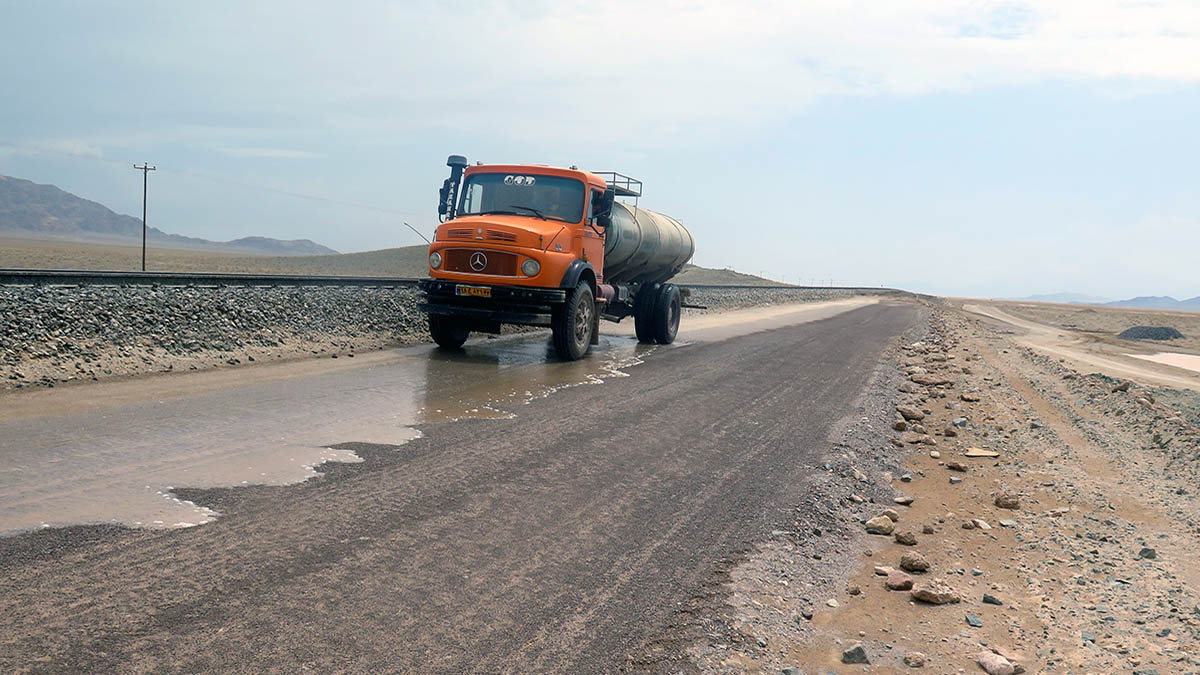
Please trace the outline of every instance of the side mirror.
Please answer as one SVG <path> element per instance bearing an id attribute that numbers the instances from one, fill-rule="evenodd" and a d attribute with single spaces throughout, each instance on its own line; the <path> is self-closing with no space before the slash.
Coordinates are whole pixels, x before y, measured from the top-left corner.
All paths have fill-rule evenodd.
<path id="1" fill-rule="evenodd" d="M 597 225 L 603 228 L 607 228 L 611 226 L 612 221 L 611 217 L 615 196 L 615 190 L 610 187 L 602 193 L 596 193 L 594 198 L 593 211 Z"/>
<path id="2" fill-rule="evenodd" d="M 447 178 L 439 190 L 439 195 L 438 214 L 441 216 L 445 216 L 449 211 L 449 206 L 448 199 L 451 187 L 450 185 L 451 181 Z"/>

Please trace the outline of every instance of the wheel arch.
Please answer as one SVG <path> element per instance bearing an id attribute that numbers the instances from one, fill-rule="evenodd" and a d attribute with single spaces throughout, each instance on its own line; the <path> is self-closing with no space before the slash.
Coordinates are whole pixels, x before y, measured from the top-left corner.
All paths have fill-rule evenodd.
<path id="1" fill-rule="evenodd" d="M 574 289 L 581 281 L 586 281 L 591 287 L 594 298 L 598 295 L 598 286 L 597 276 L 594 268 L 590 263 L 577 258 L 569 264 L 560 285 L 564 289 Z"/>

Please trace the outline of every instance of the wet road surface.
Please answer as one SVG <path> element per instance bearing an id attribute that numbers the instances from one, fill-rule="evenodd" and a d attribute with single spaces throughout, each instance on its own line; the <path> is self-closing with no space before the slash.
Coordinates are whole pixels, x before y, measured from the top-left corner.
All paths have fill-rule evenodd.
<path id="1" fill-rule="evenodd" d="M 805 489 L 805 479 L 826 449 L 828 429 L 850 411 L 888 340 L 908 327 L 917 313 L 911 305 L 877 304 L 808 314 L 809 324 L 776 317 L 771 330 L 740 336 L 649 350 L 618 334 L 581 365 L 545 363 L 545 338 L 482 341 L 458 355 L 419 348 L 353 368 L 170 396 L 71 413 L 10 410 L 0 424 L 7 440 L 15 429 L 60 429 L 30 439 L 61 465 L 84 453 L 90 473 L 47 470 L 31 450 L 3 448 L 46 476 L 73 475 L 41 490 L 0 473 L 0 506 L 54 520 L 55 504 L 38 495 L 82 494 L 87 475 L 119 462 L 123 426 L 132 466 L 93 483 L 103 491 L 151 473 L 175 486 L 182 469 L 217 478 L 210 484 L 277 483 L 253 488 L 178 489 L 156 500 L 180 499 L 207 514 L 203 527 L 132 530 L 97 526 L 54 529 L 0 539 L 0 567 L 5 579 L 0 601 L 0 669 L 294 671 L 300 668 L 448 672 L 611 671 L 671 621 L 672 608 L 702 585 L 714 562 L 764 537 Z M 352 453 L 357 463 L 326 463 L 322 477 L 292 486 L 280 467 L 313 465 L 308 451 Z M 62 414 L 85 415 L 103 443 L 71 442 Z M 171 405 L 207 409 L 203 422 L 179 422 Z M 173 425 L 175 440 L 150 422 L 128 427 L 132 415 Z M 134 498 L 121 522 L 143 518 Z M 273 480 L 238 478 L 257 468 Z M 277 442 L 264 454 L 253 453 L 264 438 Z"/>

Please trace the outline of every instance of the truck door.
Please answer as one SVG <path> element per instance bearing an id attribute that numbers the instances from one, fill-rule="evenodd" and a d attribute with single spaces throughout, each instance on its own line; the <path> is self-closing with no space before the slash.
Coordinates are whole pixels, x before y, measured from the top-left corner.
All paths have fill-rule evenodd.
<path id="1" fill-rule="evenodd" d="M 588 195 L 587 204 L 587 214 L 583 230 L 582 249 L 584 258 L 592 265 L 595 270 L 598 282 L 603 280 L 603 267 L 604 243 L 603 230 L 596 225 L 593 209 L 600 191 L 591 188 Z"/>

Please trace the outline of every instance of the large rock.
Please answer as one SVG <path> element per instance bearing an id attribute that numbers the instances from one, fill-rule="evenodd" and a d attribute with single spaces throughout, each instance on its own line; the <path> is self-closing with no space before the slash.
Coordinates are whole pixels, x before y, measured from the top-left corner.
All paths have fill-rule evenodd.
<path id="1" fill-rule="evenodd" d="M 896 405 L 896 409 L 905 420 L 912 421 L 919 421 L 925 419 L 925 414 L 919 409 L 914 406 L 908 405 L 901 404 Z"/>
<path id="2" fill-rule="evenodd" d="M 906 653 L 903 658 L 903 662 L 906 666 L 914 668 L 920 668 L 925 666 L 927 661 L 927 657 L 924 653 L 915 651 Z"/>
<path id="3" fill-rule="evenodd" d="M 910 593 L 911 597 L 915 600 L 931 604 L 939 605 L 957 603 L 961 602 L 961 596 L 954 590 L 946 584 L 937 580 L 930 581 L 914 588 Z"/>

